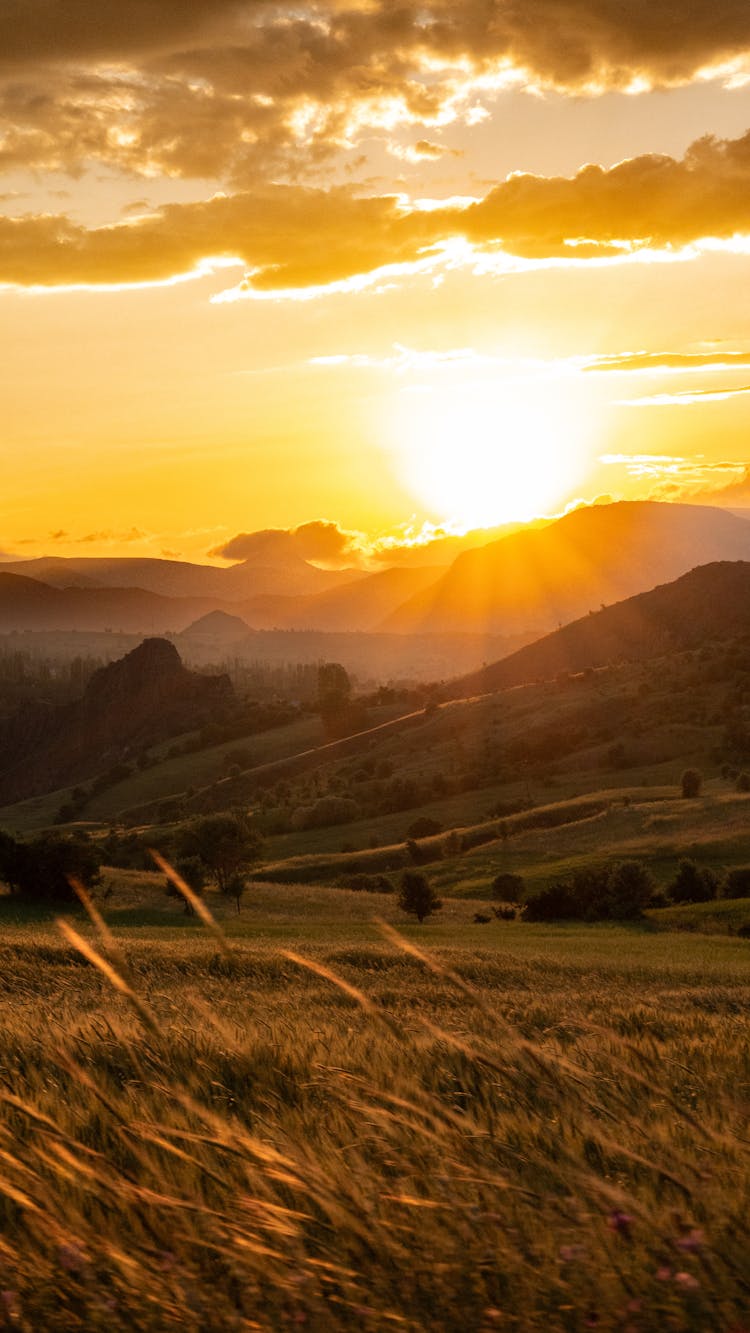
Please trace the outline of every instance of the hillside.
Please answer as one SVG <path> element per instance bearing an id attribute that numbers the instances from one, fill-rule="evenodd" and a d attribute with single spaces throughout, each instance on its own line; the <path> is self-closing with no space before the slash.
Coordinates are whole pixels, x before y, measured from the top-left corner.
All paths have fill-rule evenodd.
<path id="1" fill-rule="evenodd" d="M 254 628 L 315 630 L 330 632 L 372 632 L 400 607 L 404 601 L 434 585 L 444 572 L 445 567 L 422 566 L 411 568 L 391 568 L 365 576 L 342 586 L 304 597 L 255 596 L 242 603 L 242 613 Z"/>
<path id="2" fill-rule="evenodd" d="M 166 640 L 149 639 L 121 659 L 94 673 L 81 700 L 54 708 L 41 702 L 27 704 L 21 711 L 0 723 L 0 800 L 18 801 L 101 771 L 133 751 L 212 719 L 232 700 L 233 692 L 228 677 L 204 676 L 186 670 L 174 646 Z"/>
<path id="3" fill-rule="evenodd" d="M 467 697 L 533 681 L 550 679 L 563 672 L 577 672 L 626 660 L 645 660 L 680 649 L 685 649 L 750 633 L 750 562 L 717 562 L 696 568 L 675 581 L 590 614 L 491 665 L 451 683 L 444 691 L 445 697 Z"/>
<path id="4" fill-rule="evenodd" d="M 676 578 L 697 565 L 717 561 L 750 559 L 750 523 L 728 512 L 705 506 L 643 502 L 627 502 L 580 508 L 544 528 L 526 530 L 459 556 L 447 572 L 430 588 L 414 596 L 384 622 L 382 629 L 403 633 L 447 631 L 545 632 L 591 611 Z"/>

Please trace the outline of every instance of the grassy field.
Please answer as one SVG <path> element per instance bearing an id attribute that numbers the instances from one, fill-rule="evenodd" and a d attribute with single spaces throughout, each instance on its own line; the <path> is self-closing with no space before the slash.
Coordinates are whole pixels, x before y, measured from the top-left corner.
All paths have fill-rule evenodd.
<path id="1" fill-rule="evenodd" d="M 103 959 L 97 967 L 48 919 L 31 920 L 4 902 L 0 951 L 0 1152 L 0 1317 L 7 1328 L 122 1330 L 403 1330 L 582 1329 L 739 1331 L 747 1322 L 750 1254 L 742 1213 L 750 1181 L 746 1118 L 750 1085 L 750 943 L 733 937 L 615 927 L 473 925 L 471 901 L 452 899 L 425 925 L 408 924 L 392 897 L 287 885 L 253 884 L 241 915 L 217 901 L 221 945 L 169 900 L 157 875 L 114 872 L 106 912 L 114 934 L 102 937 L 84 917 L 71 925 Z"/>

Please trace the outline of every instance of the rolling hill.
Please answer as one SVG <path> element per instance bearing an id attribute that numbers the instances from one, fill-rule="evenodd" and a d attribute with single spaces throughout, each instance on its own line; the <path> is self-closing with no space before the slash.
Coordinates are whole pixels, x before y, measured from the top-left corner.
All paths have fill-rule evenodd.
<path id="1" fill-rule="evenodd" d="M 382 630 L 404 633 L 460 631 L 517 633 L 534 631 L 541 634 L 582 615 L 680 576 L 695 566 L 717 561 L 750 559 L 750 523 L 726 511 L 706 506 L 645 502 L 624 502 L 578 509 L 542 529 L 529 529 L 459 556 L 447 572 L 433 586 L 414 595 L 381 625 Z"/>
<path id="2" fill-rule="evenodd" d="M 242 603 L 242 614 L 257 629 L 291 629 L 333 632 L 372 632 L 406 600 L 433 586 L 445 571 L 445 567 L 422 566 L 410 568 L 395 567 L 370 574 L 341 586 L 303 597 L 256 596 Z"/>

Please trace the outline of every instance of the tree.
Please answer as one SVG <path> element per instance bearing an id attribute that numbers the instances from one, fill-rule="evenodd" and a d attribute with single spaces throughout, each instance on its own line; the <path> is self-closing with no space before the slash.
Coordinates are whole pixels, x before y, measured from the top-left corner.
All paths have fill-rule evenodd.
<path id="1" fill-rule="evenodd" d="M 181 838 L 180 855 L 187 857 L 197 857 L 222 894 L 235 898 L 238 909 L 242 889 L 238 889 L 238 880 L 244 885 L 244 875 L 260 858 L 262 850 L 262 839 L 243 814 L 233 813 L 217 813 L 198 818 L 186 827 Z"/>
<path id="2" fill-rule="evenodd" d="M 323 718 L 335 717 L 345 712 L 349 704 L 351 696 L 351 683 L 347 672 L 341 664 L 333 662 L 320 664 L 318 671 L 318 705 Z"/>
<path id="3" fill-rule="evenodd" d="M 442 903 L 426 876 L 421 873 L 413 871 L 405 871 L 401 879 L 398 903 L 402 910 L 417 917 L 420 924 L 430 915 L 442 908 Z"/>
<path id="4" fill-rule="evenodd" d="M 517 902 L 523 897 L 524 881 L 521 876 L 510 872 L 500 872 L 492 882 L 491 891 L 494 900 L 506 902 Z"/>
<path id="5" fill-rule="evenodd" d="M 655 888 L 654 878 L 647 866 L 638 860 L 625 860 L 615 864 L 610 871 L 607 883 L 607 896 L 608 914 L 612 919 L 621 920 L 638 919 L 649 904 Z"/>
<path id="6" fill-rule="evenodd" d="M 698 769 L 690 768 L 684 771 L 681 778 L 681 790 L 683 798 L 697 798 L 700 794 L 703 782 L 703 775 Z"/>
<path id="7" fill-rule="evenodd" d="M 677 874 L 668 889 L 669 895 L 674 903 L 692 903 L 709 901 L 716 897 L 719 879 L 709 867 L 699 867 L 692 859 L 684 858 L 679 862 Z"/>
<path id="8" fill-rule="evenodd" d="M 56 835 L 47 835 L 30 843 L 18 842 L 3 833 L 0 837 L 0 878 L 12 892 L 30 902 L 63 904 L 77 901 L 71 881 L 78 880 L 87 888 L 95 887 L 100 881 L 101 856 L 95 844 L 85 839 L 78 839 Z"/>

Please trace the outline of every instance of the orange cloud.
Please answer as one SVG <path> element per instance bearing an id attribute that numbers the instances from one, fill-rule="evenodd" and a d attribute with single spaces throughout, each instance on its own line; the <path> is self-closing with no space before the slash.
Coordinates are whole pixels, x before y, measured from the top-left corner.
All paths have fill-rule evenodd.
<path id="1" fill-rule="evenodd" d="M 389 195 L 360 197 L 344 186 L 322 191 L 293 185 L 277 185 L 229 195 L 220 194 L 200 203 L 166 205 L 147 216 L 89 230 L 61 214 L 0 219 L 0 282 L 30 286 L 121 284 L 165 281 L 194 272 L 209 259 L 240 263 L 248 270 L 247 289 L 270 292 L 340 283 L 390 265 L 415 264 L 457 240 L 482 253 L 502 253 L 545 261 L 637 252 L 641 249 L 686 247 L 710 236 L 734 245 L 737 234 L 750 234 L 750 132 L 736 140 L 701 139 L 692 145 L 682 160 L 648 153 L 610 167 L 586 166 L 571 178 L 512 175 L 475 203 L 424 209 Z"/>

